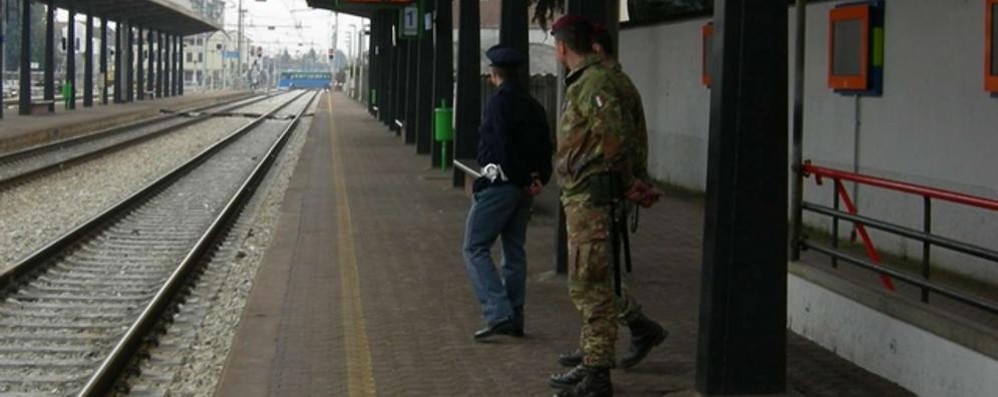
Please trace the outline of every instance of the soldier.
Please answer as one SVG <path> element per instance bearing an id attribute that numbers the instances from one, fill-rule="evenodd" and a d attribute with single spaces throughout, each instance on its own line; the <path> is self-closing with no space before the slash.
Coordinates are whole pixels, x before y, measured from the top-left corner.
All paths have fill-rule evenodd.
<path id="1" fill-rule="evenodd" d="M 477 157 L 483 176 L 474 182 L 474 200 L 468 217 L 463 251 L 467 269 L 476 297 L 481 305 L 486 326 L 474 334 L 474 339 L 478 341 L 497 335 L 523 336 L 526 269 L 525 239 L 532 197 L 538 195 L 549 180 L 552 172 L 551 158 L 552 144 L 544 108 L 520 85 L 517 70 L 526 60 L 521 54 L 507 47 L 495 46 L 485 54 L 491 61 L 490 80 L 498 89 L 495 95 L 487 102 L 481 127 Z M 503 261 L 501 277 L 497 271 L 490 253 L 491 247 L 501 235 Z"/>
<path id="2" fill-rule="evenodd" d="M 623 72 L 621 67 L 614 57 L 613 41 L 608 31 L 602 25 L 595 25 L 593 35 L 593 51 L 600 57 L 602 65 L 609 69 L 613 85 L 618 88 L 621 98 L 621 106 L 625 116 L 633 120 L 632 138 L 635 139 L 633 165 L 633 173 L 636 178 L 644 182 L 650 187 L 654 186 L 647 170 L 647 133 L 643 107 L 640 94 L 628 76 Z M 641 362 L 654 347 L 662 343 L 669 334 L 661 325 L 645 316 L 641 310 L 641 306 L 627 287 L 627 283 L 623 283 L 622 295 L 616 300 L 620 323 L 629 327 L 632 336 L 629 350 L 619 362 L 620 368 L 630 368 Z M 575 367 L 582 363 L 582 352 L 578 349 L 570 353 L 559 355 L 559 364 L 568 367 Z M 626 229 L 621 233 L 628 233 Z"/>
<path id="3" fill-rule="evenodd" d="M 614 289 L 614 277 L 611 263 L 614 211 L 625 198 L 649 206 L 657 199 L 655 190 L 635 175 L 636 149 L 634 118 L 629 116 L 620 89 L 615 86 L 612 70 L 603 66 L 599 57 L 593 53 L 593 28 L 584 18 L 568 15 L 552 25 L 557 59 L 567 70 L 564 111 L 557 136 L 558 141 L 555 159 L 568 231 L 569 273 L 569 290 L 572 301 L 583 317 L 581 336 L 582 363 L 566 373 L 553 375 L 548 382 L 554 387 L 564 389 L 558 396 L 580 396 L 593 397 L 614 395 L 609 369 L 614 366 L 614 343 L 616 339 L 618 311 Z"/>

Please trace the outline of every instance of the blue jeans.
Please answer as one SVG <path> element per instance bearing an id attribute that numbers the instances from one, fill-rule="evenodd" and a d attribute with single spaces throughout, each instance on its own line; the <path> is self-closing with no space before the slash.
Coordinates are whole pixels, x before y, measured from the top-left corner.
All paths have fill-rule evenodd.
<path id="1" fill-rule="evenodd" d="M 486 188 L 474 194 L 473 203 L 468 215 L 463 251 L 467 271 L 476 297 L 481 305 L 485 320 L 490 325 L 509 318 L 522 309 L 525 298 L 526 268 L 526 254 L 524 246 L 532 199 L 520 186 L 505 184 Z M 502 251 L 501 278 L 491 257 L 491 247 L 500 235 L 502 239 Z"/>

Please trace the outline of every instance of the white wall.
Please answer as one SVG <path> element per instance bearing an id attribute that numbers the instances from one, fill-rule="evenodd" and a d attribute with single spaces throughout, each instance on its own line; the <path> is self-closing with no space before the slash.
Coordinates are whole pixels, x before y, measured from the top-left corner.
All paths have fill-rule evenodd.
<path id="1" fill-rule="evenodd" d="M 998 393 L 998 361 L 845 297 L 791 273 L 788 277 L 788 325 L 790 329 L 866 369 L 882 376 L 921 396 L 955 397 L 992 396 Z"/>
<path id="2" fill-rule="evenodd" d="M 980 1 L 907 0 L 889 2 L 886 7 L 885 66 L 884 96 L 858 98 L 833 93 L 826 84 L 828 11 L 836 2 L 817 3 L 808 7 L 804 157 L 821 165 L 988 197 L 998 197 L 998 156 L 992 155 L 998 147 L 998 101 L 983 91 L 984 8 Z M 708 119 L 710 90 L 700 84 L 700 29 L 709 19 L 700 19 L 622 30 L 621 34 L 621 61 L 643 94 L 649 124 L 651 173 L 660 180 L 697 190 L 705 188 Z M 935 202 L 932 231 L 945 236 L 998 249 L 998 214 Z M 859 192 L 860 213 L 913 227 L 921 227 L 922 199 L 863 187 Z M 956 271 L 998 283 L 998 266 L 934 248 L 932 259 Z M 920 258 L 922 245 L 873 232 L 873 239 L 880 249 Z M 806 200 L 831 205 L 831 193 L 828 187 L 816 187 L 811 180 L 805 186 Z M 808 224 L 829 225 L 823 217 L 807 216 Z M 794 12 L 791 8 L 790 28 L 793 33 Z"/>

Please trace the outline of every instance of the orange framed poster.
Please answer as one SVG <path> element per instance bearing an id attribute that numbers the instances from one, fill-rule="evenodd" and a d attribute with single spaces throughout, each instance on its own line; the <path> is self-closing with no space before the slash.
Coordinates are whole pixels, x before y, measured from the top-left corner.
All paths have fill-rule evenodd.
<path id="1" fill-rule="evenodd" d="M 998 29 L 994 26 L 998 20 L 998 0 L 985 0 L 986 7 L 985 56 L 985 90 L 994 94 L 998 94 L 998 48 L 995 46 L 998 45 Z"/>
<path id="2" fill-rule="evenodd" d="M 869 86 L 870 58 L 870 4 L 857 4 L 833 8 L 829 14 L 828 49 L 828 86 L 834 90 L 853 91 L 860 91 L 867 90 Z"/>

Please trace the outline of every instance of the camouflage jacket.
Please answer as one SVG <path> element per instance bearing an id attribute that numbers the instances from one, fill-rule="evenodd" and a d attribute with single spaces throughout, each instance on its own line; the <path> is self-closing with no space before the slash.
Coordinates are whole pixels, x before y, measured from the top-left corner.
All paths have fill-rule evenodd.
<path id="1" fill-rule="evenodd" d="M 591 176 L 607 172 L 619 173 L 621 189 L 630 186 L 635 178 L 635 161 L 641 151 L 637 148 L 639 142 L 634 133 L 637 129 L 634 118 L 629 109 L 625 109 L 627 103 L 617 82 L 619 78 L 612 69 L 601 65 L 597 56 L 589 56 L 567 76 L 564 109 L 558 133 L 555 165 L 564 198 L 587 195 L 588 181 Z"/>
<path id="2" fill-rule="evenodd" d="M 631 134 L 633 145 L 632 172 L 635 178 L 650 182 L 651 178 L 648 172 L 648 140 L 647 127 L 642 99 L 638 90 L 628 75 L 624 73 L 619 63 L 614 62 L 610 67 L 614 85 L 619 88 L 624 115 L 632 120 L 633 130 L 621 132 Z"/>

